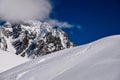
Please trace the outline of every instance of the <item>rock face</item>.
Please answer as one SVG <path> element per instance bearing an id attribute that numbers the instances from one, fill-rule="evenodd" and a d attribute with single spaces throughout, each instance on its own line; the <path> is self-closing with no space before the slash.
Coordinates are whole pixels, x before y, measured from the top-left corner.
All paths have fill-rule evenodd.
<path id="1" fill-rule="evenodd" d="M 23 22 L 18 24 L 14 24 L 6 23 L 2 26 L 0 28 L 0 49 L 7 51 L 11 49 L 12 46 L 14 50 L 15 48 L 15 54 L 20 55 L 24 57 L 26 56 L 30 58 L 34 58 L 48 54 L 52 52 L 58 51 L 63 49 L 72 47 L 75 45 L 71 42 L 70 41 L 67 35 L 67 34 L 60 29 L 53 29 L 48 23 L 44 22 L 44 23 L 36 21 L 29 21 L 27 22 Z"/>

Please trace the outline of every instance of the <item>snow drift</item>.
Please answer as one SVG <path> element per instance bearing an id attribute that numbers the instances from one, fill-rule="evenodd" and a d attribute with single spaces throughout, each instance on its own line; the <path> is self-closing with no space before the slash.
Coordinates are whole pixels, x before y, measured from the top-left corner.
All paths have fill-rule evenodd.
<path id="1" fill-rule="evenodd" d="M 81 46 L 60 51 L 50 54 L 26 63 L 12 69 L 4 72 L 0 74 L 0 80 L 120 80 L 120 40 L 120 35 L 115 35 L 117 36 L 113 36 L 101 39 L 92 43 Z"/>
<path id="2" fill-rule="evenodd" d="M 16 55 L 9 52 L 7 52 L 0 50 L 0 73 L 10 69 L 23 63 L 29 61 L 29 59 L 26 59 Z"/>

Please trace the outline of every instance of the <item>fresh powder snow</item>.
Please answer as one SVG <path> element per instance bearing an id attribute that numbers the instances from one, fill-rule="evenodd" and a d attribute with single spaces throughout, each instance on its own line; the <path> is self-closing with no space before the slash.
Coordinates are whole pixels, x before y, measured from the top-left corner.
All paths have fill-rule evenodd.
<path id="1" fill-rule="evenodd" d="M 117 36 L 112 36 L 104 38 L 88 44 L 60 51 L 50 54 L 44 56 L 33 60 L 23 64 L 11 69 L 4 72 L 0 73 L 0 80 L 120 80 L 120 35 L 115 35 Z M 26 62 L 26 60 L 23 60 L 23 62 Z M 2 60 L 4 63 L 2 64 L 5 64 L 6 63 Z M 1 54 L 0 58 L 2 56 Z M 5 54 L 7 54 L 6 52 Z M 6 60 L 8 60 L 7 58 Z M 17 60 L 19 60 L 18 58 Z"/>
<path id="2" fill-rule="evenodd" d="M 21 64 L 26 62 L 30 60 L 29 59 L 23 58 L 12 53 L 8 52 L 7 52 L 0 50 L 0 73 L 10 69 Z M 0 78 L 0 80 L 1 80 L 1 79 Z"/>

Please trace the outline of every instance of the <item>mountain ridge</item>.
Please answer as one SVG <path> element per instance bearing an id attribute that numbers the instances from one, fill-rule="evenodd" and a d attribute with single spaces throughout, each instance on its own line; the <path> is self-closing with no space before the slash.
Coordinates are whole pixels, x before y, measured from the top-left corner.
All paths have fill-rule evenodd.
<path id="1" fill-rule="evenodd" d="M 58 51 L 63 49 L 73 47 L 74 45 L 69 39 L 66 33 L 64 32 L 60 29 L 53 29 L 48 23 L 44 22 L 44 23 L 37 21 L 29 21 L 27 22 L 23 22 L 19 24 L 18 23 L 16 24 L 12 24 L 8 22 L 3 25 L 0 29 L 0 34 L 1 40 L 0 38 L 2 44 L 0 44 L 4 47 L 0 49 L 2 49 L 6 51 L 7 51 L 8 47 L 8 43 L 5 41 L 11 41 L 11 44 L 14 48 L 15 54 L 19 55 L 19 54 L 23 57 L 28 56 L 26 57 L 34 58 L 48 54 L 52 52 Z"/>

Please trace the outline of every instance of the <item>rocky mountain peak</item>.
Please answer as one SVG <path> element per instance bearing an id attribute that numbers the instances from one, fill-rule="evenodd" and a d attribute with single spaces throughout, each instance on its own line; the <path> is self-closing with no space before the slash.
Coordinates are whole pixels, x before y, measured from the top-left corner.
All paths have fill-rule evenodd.
<path id="1" fill-rule="evenodd" d="M 53 29 L 48 23 L 44 22 L 44 23 L 37 21 L 28 21 L 26 22 L 26 21 L 19 24 L 11 24 L 8 22 L 1 26 L 0 29 L 0 49 L 7 51 L 9 51 L 13 46 L 12 50 L 13 48 L 15 52 L 14 53 L 18 55 L 22 55 L 20 56 L 24 57 L 34 58 L 48 54 L 52 52 L 58 51 L 64 49 L 69 48 L 74 46 L 75 45 L 71 42 L 70 41 L 66 33 L 60 29 Z"/>

